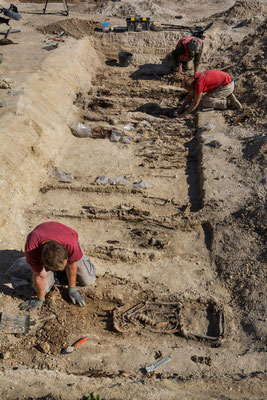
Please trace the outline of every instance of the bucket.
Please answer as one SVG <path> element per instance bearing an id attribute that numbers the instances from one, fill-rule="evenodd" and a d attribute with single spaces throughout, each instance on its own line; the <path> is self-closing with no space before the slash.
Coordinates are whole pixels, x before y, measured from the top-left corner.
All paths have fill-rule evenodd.
<path id="1" fill-rule="evenodd" d="M 129 66 L 133 54 L 132 53 L 121 51 L 123 52 L 118 53 L 119 59 L 119 64 L 121 67 L 125 67 Z"/>
<path id="2" fill-rule="evenodd" d="M 101 24 L 102 26 L 102 31 L 105 32 L 109 32 L 110 30 L 110 23 L 109 22 L 105 22 Z"/>

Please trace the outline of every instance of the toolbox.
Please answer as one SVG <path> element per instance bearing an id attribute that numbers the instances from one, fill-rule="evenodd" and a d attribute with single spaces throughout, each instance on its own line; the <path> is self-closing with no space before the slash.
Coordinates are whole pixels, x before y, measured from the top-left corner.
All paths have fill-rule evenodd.
<path id="1" fill-rule="evenodd" d="M 126 17 L 127 26 L 127 30 L 130 31 L 136 31 L 141 29 L 142 30 L 150 30 L 150 18 L 148 17 L 128 17 L 127 19 Z"/>

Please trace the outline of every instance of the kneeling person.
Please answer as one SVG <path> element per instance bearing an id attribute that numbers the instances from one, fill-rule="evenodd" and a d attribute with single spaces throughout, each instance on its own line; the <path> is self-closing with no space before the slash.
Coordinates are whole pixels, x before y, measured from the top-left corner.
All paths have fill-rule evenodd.
<path id="1" fill-rule="evenodd" d="M 78 234 L 72 229 L 60 223 L 54 222 L 46 222 L 37 226 L 27 237 L 25 248 L 26 261 L 30 265 L 33 275 L 33 283 L 37 295 L 37 299 L 28 300 L 21 304 L 20 308 L 29 311 L 41 307 L 45 299 L 45 295 L 51 289 L 55 282 L 54 272 L 66 270 L 69 289 L 68 290 L 69 296 L 73 304 L 77 303 L 80 307 L 85 305 L 84 301 L 76 287 L 76 281 L 83 286 L 91 285 L 95 281 L 96 277 L 95 268 L 88 257 L 84 255 L 78 241 Z"/>
<path id="2" fill-rule="evenodd" d="M 189 105 L 189 106 L 184 114 L 191 114 L 198 106 L 202 98 L 202 108 L 214 108 L 224 110 L 230 105 L 242 111 L 242 106 L 233 93 L 234 89 L 234 82 L 228 74 L 222 71 L 214 70 L 207 70 L 196 74 L 195 79 L 191 78 L 185 78 L 182 84 L 183 88 L 189 91 L 181 107 L 174 112 L 174 116 L 178 116 L 184 111 L 186 106 Z"/>

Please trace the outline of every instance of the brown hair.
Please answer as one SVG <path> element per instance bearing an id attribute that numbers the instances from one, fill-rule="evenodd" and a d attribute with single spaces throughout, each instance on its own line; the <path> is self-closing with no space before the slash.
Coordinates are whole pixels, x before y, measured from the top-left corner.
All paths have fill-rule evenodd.
<path id="1" fill-rule="evenodd" d="M 51 240 L 45 243 L 42 250 L 42 259 L 45 266 L 54 270 L 64 270 L 65 266 L 64 265 L 64 261 L 68 259 L 68 254 L 66 249 L 60 243 Z"/>
<path id="2" fill-rule="evenodd" d="M 182 87 L 187 90 L 189 91 L 192 87 L 192 86 L 194 79 L 194 78 L 189 77 L 185 77 L 182 82 Z"/>

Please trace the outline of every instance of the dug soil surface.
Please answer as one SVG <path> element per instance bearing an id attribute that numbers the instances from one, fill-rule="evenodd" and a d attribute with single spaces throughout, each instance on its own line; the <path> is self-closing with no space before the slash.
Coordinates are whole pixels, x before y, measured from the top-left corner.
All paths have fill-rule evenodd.
<path id="1" fill-rule="evenodd" d="M 0 394 L 2 399 L 53 399 L 80 400 L 93 393 L 103 399 L 163 400 L 168 399 L 266 399 L 266 289 L 266 135 L 266 3 L 258 0 L 245 1 L 143 1 L 79 1 L 69 5 L 69 16 L 62 15 L 63 3 L 48 3 L 48 14 L 42 14 L 42 3 L 16 3 L 23 18 L 19 21 L 10 20 L 11 28 L 21 30 L 8 36 L 16 45 L 2 46 L 0 101 L 1 164 L 0 269 L 0 313 L 26 315 L 17 306 L 35 293 L 29 284 L 13 288 L 6 271 L 18 257 L 22 257 L 26 235 L 38 224 L 45 221 L 57 221 L 76 229 L 82 247 L 97 268 L 97 279 L 92 286 L 79 288 L 86 304 L 83 308 L 70 304 L 65 284 L 58 281 L 47 296 L 42 309 L 31 312 L 31 321 L 53 315 L 53 319 L 31 326 L 28 333 L 6 334 L 0 327 Z M 173 112 L 187 94 L 180 86 L 183 75 L 171 71 L 167 56 L 175 47 L 179 39 L 189 33 L 188 26 L 204 26 L 213 21 L 213 25 L 206 33 L 204 53 L 199 70 L 229 68 L 228 72 L 235 81 L 235 92 L 244 110 L 196 112 L 188 118 L 173 118 Z M 126 26 L 125 18 L 133 15 L 150 16 L 163 30 L 131 32 L 101 31 L 101 22 L 110 22 L 112 29 Z M 63 353 L 65 348 L 86 335 L 88 340 L 68 354 Z M 130 65 L 122 67 L 117 54 L 122 51 L 131 53 Z M 169 361 L 150 374 L 145 368 L 168 356 Z M 87 126 L 88 137 L 78 137 L 77 122 Z M 181 26 L 169 29 L 164 24 Z"/>

